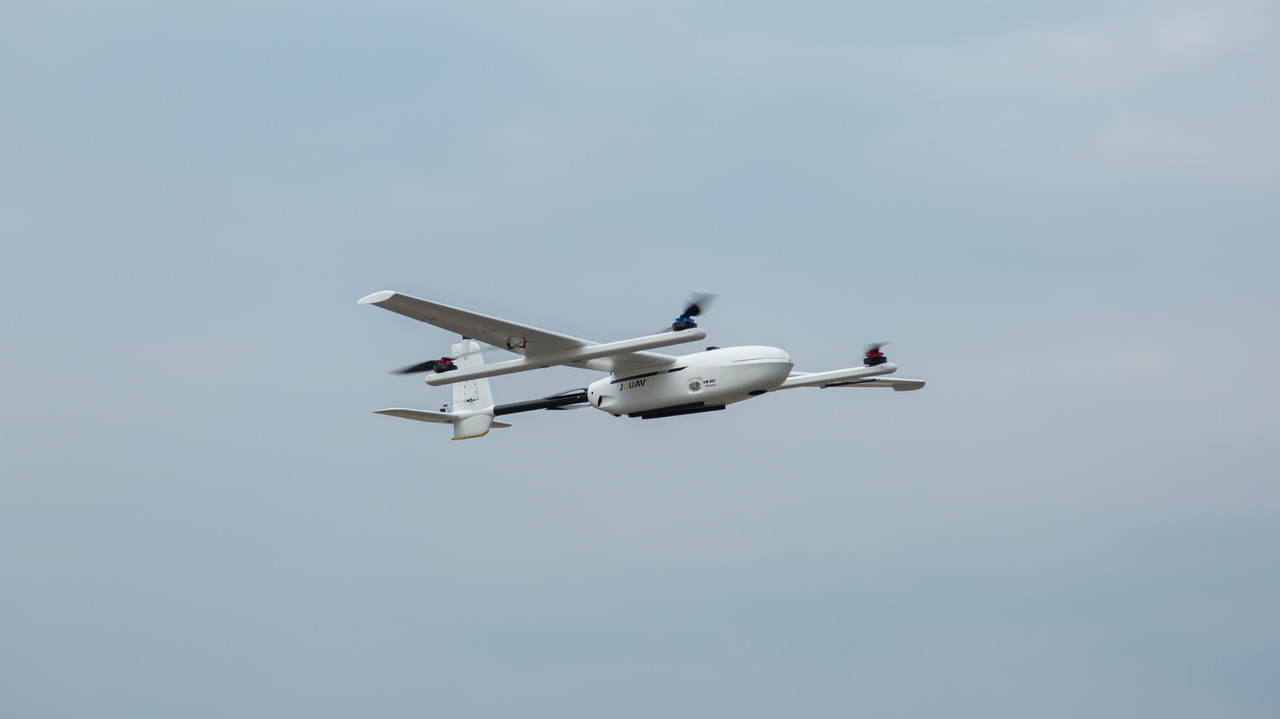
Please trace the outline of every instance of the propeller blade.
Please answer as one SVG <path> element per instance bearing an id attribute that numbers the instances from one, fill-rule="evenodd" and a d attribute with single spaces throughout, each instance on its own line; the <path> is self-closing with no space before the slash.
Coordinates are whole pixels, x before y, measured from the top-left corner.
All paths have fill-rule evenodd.
<path id="1" fill-rule="evenodd" d="M 682 316 L 693 317 L 697 316 L 707 309 L 710 305 L 719 295 L 708 293 L 698 293 L 690 298 L 689 303 L 683 311 Z"/>
<path id="2" fill-rule="evenodd" d="M 434 371 L 438 360 L 433 359 L 397 370 L 390 371 L 390 374 L 396 374 L 403 375 L 427 372 Z"/>
<path id="3" fill-rule="evenodd" d="M 438 362 L 445 360 L 453 362 L 463 358 L 478 355 L 486 355 L 503 349 L 490 345 L 482 345 L 479 350 L 470 351 L 457 356 L 447 357 L 449 356 L 429 360 L 397 370 L 394 370 L 388 373 L 402 375 L 420 373 L 434 371 Z"/>
<path id="4" fill-rule="evenodd" d="M 658 332 L 660 334 L 690 327 L 696 327 L 693 318 L 704 312 L 718 295 L 707 293 L 697 293 L 690 297 L 687 304 L 681 313 L 671 325 Z"/>

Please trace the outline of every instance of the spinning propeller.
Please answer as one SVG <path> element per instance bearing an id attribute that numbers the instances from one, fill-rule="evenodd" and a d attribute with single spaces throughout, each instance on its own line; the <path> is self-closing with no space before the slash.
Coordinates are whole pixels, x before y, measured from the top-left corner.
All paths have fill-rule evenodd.
<path id="1" fill-rule="evenodd" d="M 436 373 L 440 373 L 458 369 L 455 363 L 456 357 L 446 357 L 437 358 L 390 372 L 393 374 L 413 374 L 431 371 Z"/>
<path id="2" fill-rule="evenodd" d="M 399 374 L 403 375 L 427 372 L 442 373 L 458 369 L 456 360 L 479 353 L 483 354 L 498 349 L 494 347 L 483 347 L 479 351 L 467 353 L 453 357 L 443 356 L 438 359 L 429 360 L 391 372 L 391 374 Z"/>
<path id="3" fill-rule="evenodd" d="M 692 319 L 704 311 L 717 296 L 716 294 L 700 293 L 694 295 L 682 312 L 673 322 L 669 330 L 674 331 L 696 328 L 698 324 Z"/>
<path id="4" fill-rule="evenodd" d="M 887 358 L 881 349 L 890 342 L 885 341 L 866 345 L 864 364 L 866 366 L 875 366 L 883 364 L 887 362 Z"/>

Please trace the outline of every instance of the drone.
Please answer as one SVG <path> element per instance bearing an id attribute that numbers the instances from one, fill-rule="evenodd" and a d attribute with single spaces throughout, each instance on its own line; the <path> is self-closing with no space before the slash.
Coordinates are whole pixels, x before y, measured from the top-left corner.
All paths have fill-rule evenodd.
<path id="1" fill-rule="evenodd" d="M 492 429 L 512 426 L 498 417 L 539 410 L 560 410 L 590 407 L 617 417 L 656 419 L 723 410 L 726 406 L 776 391 L 804 387 L 887 387 L 899 392 L 921 389 L 924 380 L 886 378 L 898 370 L 883 354 L 884 342 L 867 345 L 861 366 L 811 373 L 794 371 L 791 355 L 778 348 L 766 346 L 707 347 L 704 351 L 675 356 L 650 351 L 659 348 L 704 340 L 707 335 L 695 322 L 714 295 L 695 295 L 668 328 L 657 334 L 607 343 L 598 343 L 391 291 L 380 291 L 358 300 L 463 336 L 451 349 L 451 354 L 397 370 L 401 374 L 428 373 L 426 384 L 433 386 L 453 385 L 453 402 L 438 411 L 398 408 L 381 409 L 377 414 L 453 426 L 453 440 L 482 437 Z M 567 366 L 608 373 L 585 387 L 526 401 L 496 405 L 489 383 L 491 377 L 552 367 Z M 481 343 L 520 356 L 511 360 L 485 365 Z"/>

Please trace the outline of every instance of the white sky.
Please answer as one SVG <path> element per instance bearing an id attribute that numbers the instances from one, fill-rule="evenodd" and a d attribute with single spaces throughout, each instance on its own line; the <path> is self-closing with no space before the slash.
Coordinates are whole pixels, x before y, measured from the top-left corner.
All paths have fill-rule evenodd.
<path id="1" fill-rule="evenodd" d="M 31 3 L 0 8 L 0 228 L 5 370 L 0 382 L 0 715 L 18 717 L 659 716 L 1274 717 L 1280 709 L 1280 528 L 1276 430 L 1280 241 L 1280 11 L 1266 2 L 990 2 L 965 3 L 396 3 Z M 605 342 L 659 329 L 693 290 L 722 295 L 702 324 L 715 344 L 777 344 L 808 371 L 857 364 L 864 342 L 887 339 L 902 375 L 930 380 L 921 393 L 797 390 L 714 413 L 645 423 L 586 411 L 521 415 L 480 441 L 448 442 L 448 429 L 369 414 L 384 406 L 438 407 L 450 391 L 384 372 L 448 351 L 451 335 L 354 301 L 389 288 Z M 599 375 L 563 370 L 493 380 L 500 403 L 582 386 Z"/>

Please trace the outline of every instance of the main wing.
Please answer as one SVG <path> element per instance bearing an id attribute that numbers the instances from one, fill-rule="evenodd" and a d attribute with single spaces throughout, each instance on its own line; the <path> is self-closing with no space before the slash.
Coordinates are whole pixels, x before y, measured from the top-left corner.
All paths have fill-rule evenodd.
<path id="1" fill-rule="evenodd" d="M 912 391 L 924 388 L 926 380 L 898 378 L 877 378 L 862 379 L 845 382 L 838 382 L 820 386 L 825 387 L 887 387 L 897 391 Z"/>
<path id="2" fill-rule="evenodd" d="M 509 351 L 533 359 L 543 355 L 552 355 L 578 349 L 596 346 L 594 342 L 391 291 L 381 291 L 362 298 L 357 302 L 377 306 L 405 316 Z M 629 371 L 668 364 L 676 360 L 671 355 L 647 351 L 635 351 L 586 360 L 566 362 L 564 366 L 574 366 L 608 372 Z"/>
<path id="3" fill-rule="evenodd" d="M 889 387 L 896 391 L 908 391 L 917 390 L 925 386 L 925 380 L 889 378 L 880 376 L 895 373 L 898 367 L 890 362 L 874 366 L 863 366 L 815 373 L 795 372 L 773 391 L 803 387 Z"/>

